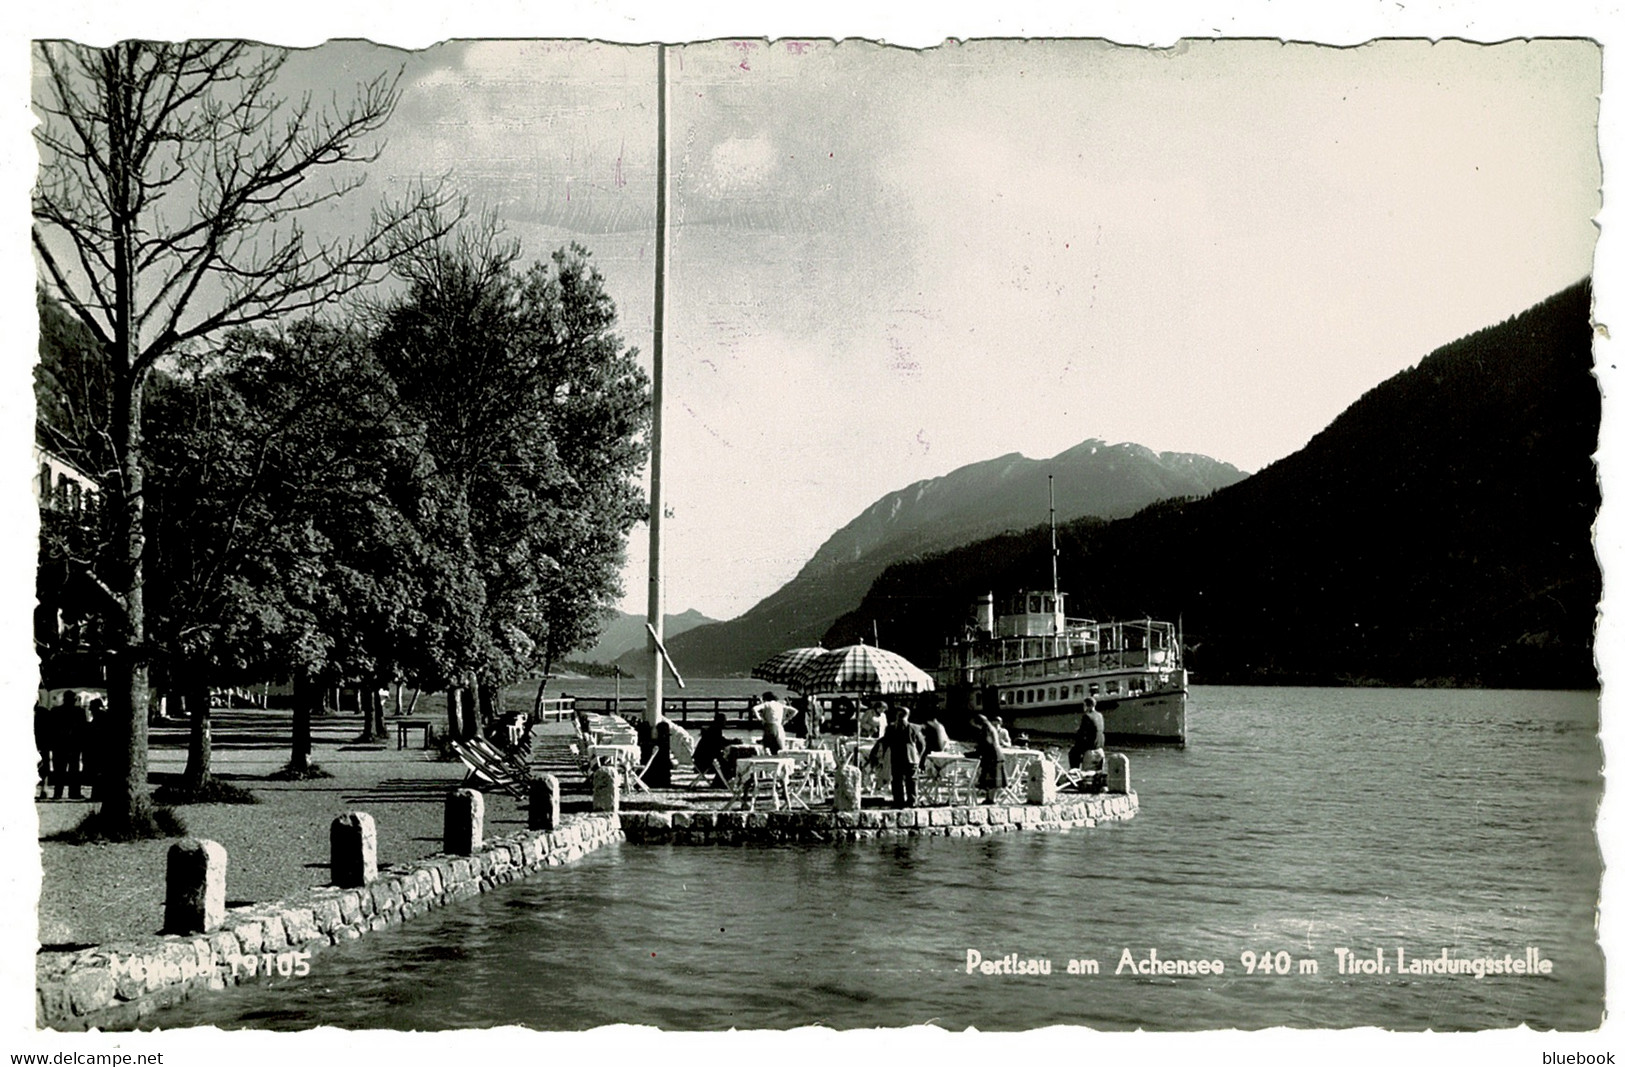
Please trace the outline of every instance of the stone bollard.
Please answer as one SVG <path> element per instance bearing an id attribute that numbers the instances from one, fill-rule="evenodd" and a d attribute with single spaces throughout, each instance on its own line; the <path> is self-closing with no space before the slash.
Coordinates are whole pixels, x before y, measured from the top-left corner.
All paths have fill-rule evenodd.
<path id="1" fill-rule="evenodd" d="M 375 822 L 369 814 L 361 812 L 350 812 L 335 818 L 330 825 L 330 873 L 332 885 L 343 888 L 363 887 L 377 878 L 377 835 Z"/>
<path id="2" fill-rule="evenodd" d="M 593 797 L 593 811 L 618 814 L 620 809 L 620 779 L 613 769 L 602 767 L 593 773 L 591 782 Z"/>
<path id="3" fill-rule="evenodd" d="M 543 775 L 531 782 L 529 802 L 528 829 L 550 831 L 558 828 L 561 822 L 560 805 L 560 787 L 558 779 L 552 775 Z"/>
<path id="4" fill-rule="evenodd" d="M 1129 759 L 1124 753 L 1109 753 L 1106 758 L 1107 784 L 1107 791 L 1111 793 L 1127 794 L 1131 792 Z"/>
<path id="5" fill-rule="evenodd" d="M 221 844 L 209 840 L 187 838 L 171 846 L 168 850 L 164 932 L 172 934 L 210 933 L 218 929 L 224 918 L 227 853 Z"/>
<path id="6" fill-rule="evenodd" d="M 1031 767 L 1027 781 L 1027 789 L 1026 802 L 1031 805 L 1049 805 L 1055 803 L 1057 796 L 1057 765 L 1048 758 L 1040 758 Z"/>
<path id="7" fill-rule="evenodd" d="M 455 789 L 448 794 L 445 807 L 444 830 L 444 851 L 451 855 L 470 856 L 483 846 L 483 825 L 484 803 L 483 796 L 479 791 L 468 789 Z"/>
<path id="8" fill-rule="evenodd" d="M 860 811 L 862 798 L 862 782 L 861 771 L 856 766 L 842 766 L 836 770 L 834 805 L 835 811 Z"/>

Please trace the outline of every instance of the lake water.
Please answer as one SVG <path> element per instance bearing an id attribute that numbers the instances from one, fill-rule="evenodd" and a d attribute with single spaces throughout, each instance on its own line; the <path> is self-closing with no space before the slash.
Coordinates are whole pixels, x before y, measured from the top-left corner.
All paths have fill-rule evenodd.
<path id="1" fill-rule="evenodd" d="M 1605 968 L 1594 934 L 1601 861 L 1593 826 L 1602 788 L 1596 693 L 1200 687 L 1192 691 L 1189 747 L 1128 749 L 1141 812 L 1131 821 L 1083 831 L 774 848 L 618 847 L 316 956 L 310 977 L 205 996 L 152 1018 L 153 1024 L 302 1029 L 325 1024 L 410 1030 L 518 1024 L 544 1029 L 578 1029 L 625 1021 L 676 1029 L 898 1026 L 933 1021 L 947 1028 L 1021 1029 L 1053 1024 L 1156 1030 L 1373 1025 L 1398 1029 L 1597 1028 L 1602 1018 Z M 1395 957 L 1525 960 L 1536 947 L 1550 974 L 1403 974 Z M 966 974 L 967 952 L 1051 961 L 1050 975 Z M 1160 960 L 1222 960 L 1223 974 L 1153 975 L 1121 967 L 1125 950 L 1138 967 L 1154 948 Z M 1389 974 L 1339 974 L 1339 948 L 1369 959 L 1381 948 Z M 1098 975 L 1066 974 L 1068 960 L 1097 961 Z M 1244 968 L 1245 952 L 1270 956 L 1270 973 Z"/>

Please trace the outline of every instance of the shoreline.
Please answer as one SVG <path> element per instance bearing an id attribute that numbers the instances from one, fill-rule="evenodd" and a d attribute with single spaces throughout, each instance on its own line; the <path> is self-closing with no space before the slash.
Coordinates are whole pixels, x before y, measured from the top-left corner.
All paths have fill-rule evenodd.
<path id="1" fill-rule="evenodd" d="M 286 783 L 259 778 L 286 760 L 285 742 L 264 736 L 278 712 L 217 710 L 214 774 L 255 790 L 263 804 L 183 806 L 190 836 L 219 841 L 227 849 L 227 919 L 219 931 L 193 937 L 152 933 L 162 917 L 165 857 L 173 839 L 113 845 L 42 844 L 41 949 L 36 958 L 36 1021 L 41 1029 L 127 1028 L 177 999 L 253 978 L 245 961 L 260 956 L 271 966 L 295 967 L 296 955 L 355 938 L 455 900 L 576 859 L 615 840 L 635 845 L 739 845 L 842 842 L 904 836 L 969 836 L 1012 831 L 1064 831 L 1132 817 L 1139 804 L 1134 794 L 1071 795 L 1053 805 L 966 805 L 906 809 L 722 811 L 726 790 L 664 790 L 623 799 L 618 814 L 593 813 L 587 782 L 568 757 L 568 727 L 553 723 L 537 729 L 533 771 L 560 779 L 563 823 L 553 832 L 529 831 L 525 803 L 496 790 L 485 794 L 486 844 L 471 859 L 440 852 L 445 795 L 463 782 L 463 764 L 435 761 L 423 750 L 354 741 L 360 718 L 336 714 L 317 720 L 314 759 L 335 777 Z M 347 810 L 371 813 L 379 828 L 379 877 L 362 891 L 311 884 L 328 866 L 328 826 Z M 178 746 L 165 730 L 156 739 L 151 761 L 154 774 L 176 773 L 185 762 L 184 733 Z M 77 820 L 93 803 L 38 802 L 42 834 Z"/>

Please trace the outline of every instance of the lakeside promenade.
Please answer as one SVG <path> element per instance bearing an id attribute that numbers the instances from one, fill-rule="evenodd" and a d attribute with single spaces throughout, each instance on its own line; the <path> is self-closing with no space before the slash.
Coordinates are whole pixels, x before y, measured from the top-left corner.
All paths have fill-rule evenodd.
<path id="1" fill-rule="evenodd" d="M 218 841 L 228 852 L 227 898 L 233 904 L 279 899 L 328 880 L 329 826 L 334 817 L 347 811 L 366 811 L 377 821 L 380 866 L 415 860 L 441 850 L 445 793 L 461 784 L 467 769 L 459 761 L 438 761 L 415 732 L 409 748 L 396 749 L 394 718 L 386 720 L 392 733 L 384 742 L 359 743 L 360 715 L 341 712 L 313 719 L 313 761 L 334 777 L 291 782 L 267 780 L 266 776 L 288 763 L 291 712 L 216 708 L 212 714 L 212 774 L 257 795 L 258 805 L 198 804 L 177 807 L 191 836 Z M 45 947 L 90 944 L 154 934 L 162 925 L 166 855 L 172 839 L 126 843 L 78 845 L 41 841 L 42 876 L 38 937 Z M 584 782 L 563 744 L 552 745 L 537 737 L 535 770 L 560 776 L 570 811 L 591 807 Z M 180 775 L 186 763 L 186 725 L 183 721 L 153 728 L 149 768 L 155 780 Z M 92 801 L 37 801 L 41 837 L 72 827 L 97 805 Z M 485 796 L 488 834 L 525 828 L 525 806 L 497 790 Z"/>
<path id="2" fill-rule="evenodd" d="M 334 715 L 318 721 L 314 760 L 333 776 L 290 783 L 266 778 L 284 763 L 286 713 L 220 710 L 215 716 L 214 774 L 253 791 L 261 803 L 188 805 L 180 809 L 190 836 L 214 841 L 225 850 L 225 931 L 207 935 L 162 936 L 169 841 L 76 845 L 42 840 L 43 879 L 39 909 L 40 953 L 37 965 L 40 1026 L 131 1026 L 157 1008 L 202 988 L 220 988 L 227 966 L 235 983 L 242 954 L 269 952 L 281 957 L 360 936 L 472 893 L 478 893 L 621 840 L 636 844 L 734 845 L 858 841 L 884 836 L 971 836 L 1015 830 L 1071 829 L 1134 816 L 1138 803 L 1132 793 L 1056 798 L 1051 784 L 1045 803 L 959 804 L 898 810 L 836 811 L 824 806 L 738 811 L 731 790 L 709 785 L 639 791 L 620 800 L 620 816 L 596 813 L 592 791 L 573 749 L 574 721 L 540 724 L 532 734 L 531 774 L 552 776 L 558 783 L 557 833 L 532 830 L 528 804 L 495 790 L 484 794 L 484 844 L 469 852 L 451 844 L 451 793 L 465 779 L 463 762 L 439 760 L 436 750 L 354 739 L 360 719 Z M 376 824 L 379 880 L 362 889 L 330 889 L 330 828 L 338 814 L 364 810 Z M 155 730 L 152 769 L 155 781 L 179 775 L 185 761 L 185 728 Z M 91 806 L 82 801 L 40 801 L 41 836 L 72 826 Z"/>

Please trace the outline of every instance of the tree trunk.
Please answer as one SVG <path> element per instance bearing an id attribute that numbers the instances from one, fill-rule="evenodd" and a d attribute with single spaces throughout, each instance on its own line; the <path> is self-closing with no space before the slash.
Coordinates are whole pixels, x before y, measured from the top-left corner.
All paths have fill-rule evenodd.
<path id="1" fill-rule="evenodd" d="M 464 736 L 470 738 L 483 737 L 484 733 L 481 712 L 480 685 L 477 677 L 471 676 L 469 688 L 465 690 L 462 705 L 466 732 Z"/>
<path id="2" fill-rule="evenodd" d="M 421 690 L 415 687 L 413 695 L 405 713 L 409 717 L 414 713 L 416 704 L 421 694 Z"/>
<path id="3" fill-rule="evenodd" d="M 388 734 L 385 718 L 387 691 L 380 683 L 371 689 L 376 732 L 380 740 L 387 740 Z"/>
<path id="4" fill-rule="evenodd" d="M 404 682 L 395 682 L 393 689 L 394 716 L 400 719 L 403 715 L 403 700 Z"/>
<path id="5" fill-rule="evenodd" d="M 364 684 L 358 684 L 356 691 L 358 708 L 362 716 L 363 722 L 363 729 L 359 739 L 363 741 L 371 741 L 379 739 L 381 735 L 375 731 L 373 708 L 377 701 L 376 691 L 371 687 Z"/>
<path id="6" fill-rule="evenodd" d="M 185 684 L 185 703 L 189 721 L 188 759 L 183 776 L 183 787 L 190 791 L 200 791 L 209 784 L 212 749 L 210 690 L 206 684 L 193 680 Z"/>
<path id="7" fill-rule="evenodd" d="M 493 681 L 488 680 L 480 689 L 481 718 L 483 723 L 488 729 L 500 718 L 502 706 L 501 697 L 501 687 Z"/>
<path id="8" fill-rule="evenodd" d="M 145 657 L 144 596 L 144 464 L 139 434 L 143 391 L 142 374 L 130 372 L 135 357 L 133 331 L 127 312 L 119 315 L 113 355 L 117 388 L 114 410 L 114 440 L 119 444 L 124 501 L 122 529 L 124 564 L 121 617 L 117 620 L 114 646 L 110 651 L 108 667 L 108 724 L 101 824 L 107 834 L 150 833 L 153 807 L 148 782 L 148 683 Z M 119 257 L 127 266 L 118 282 L 122 294 L 128 288 L 133 305 L 133 275 L 124 256 Z M 115 246 L 124 250 L 129 238 L 125 235 Z M 130 305 L 119 299 L 121 313 Z"/>
<path id="9" fill-rule="evenodd" d="M 447 695 L 448 737 L 457 740 L 463 739 L 462 726 L 460 712 L 459 690 L 455 686 L 448 688 Z"/>
<path id="10" fill-rule="evenodd" d="M 322 687 L 313 679 L 302 673 L 295 676 L 294 681 L 292 743 L 289 765 L 292 770 L 302 773 L 310 769 L 310 756 L 312 748 L 311 727 L 313 714 L 322 701 Z"/>

